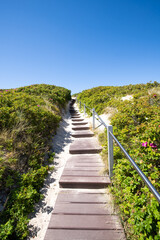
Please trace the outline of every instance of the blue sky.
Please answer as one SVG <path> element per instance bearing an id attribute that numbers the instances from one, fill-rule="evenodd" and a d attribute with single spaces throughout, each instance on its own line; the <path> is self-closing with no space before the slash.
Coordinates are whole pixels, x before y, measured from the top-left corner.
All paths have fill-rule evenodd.
<path id="1" fill-rule="evenodd" d="M 0 0 L 0 88 L 14 88 L 33 84 L 42 83 L 51 84 L 68 88 L 74 93 L 90 88 L 98 86 L 119 86 L 131 84 L 144 83 L 151 81 L 155 81 L 160 82 L 160 0 Z"/>

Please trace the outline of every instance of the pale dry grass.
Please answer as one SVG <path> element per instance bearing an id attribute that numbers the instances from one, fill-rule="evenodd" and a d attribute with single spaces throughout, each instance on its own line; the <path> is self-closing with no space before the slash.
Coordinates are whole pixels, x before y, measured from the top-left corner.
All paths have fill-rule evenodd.
<path id="1" fill-rule="evenodd" d="M 151 95 L 155 94 L 160 95 L 160 87 L 155 87 L 153 88 L 148 90 L 149 95 Z"/>
<path id="2" fill-rule="evenodd" d="M 104 110 L 104 114 L 108 114 L 108 119 L 111 120 L 111 119 L 118 111 L 118 109 L 113 107 L 106 107 Z"/>
<path id="3" fill-rule="evenodd" d="M 25 131 L 30 128 L 28 125 L 28 123 L 24 120 L 23 116 L 24 115 L 20 113 L 19 116 L 19 120 L 16 125 L 13 126 L 12 129 L 4 129 L 0 132 L 0 136 L 1 154 L 1 158 L 4 160 L 0 163 L 4 166 L 8 166 L 13 169 L 15 169 L 17 166 L 17 160 L 22 152 L 25 152 L 25 148 L 26 148 L 25 144 L 28 143 L 32 144 L 32 139 L 29 135 L 25 135 Z"/>
<path id="4" fill-rule="evenodd" d="M 17 158 L 16 157 L 16 152 L 14 150 L 10 150 L 6 149 L 6 144 L 10 144 L 11 137 L 11 133 L 9 131 L 5 130 L 3 130 L 0 134 L 0 144 L 2 147 L 0 153 L 0 160 L 1 158 L 0 164 L 0 168 L 5 167 L 9 167 L 13 169 L 17 168 L 16 167 Z"/>
<path id="5" fill-rule="evenodd" d="M 58 114 L 59 116 L 60 112 L 59 108 L 55 105 L 50 103 L 47 99 L 43 98 L 43 99 L 45 103 L 46 104 L 42 106 L 43 109 L 48 111 L 55 115 L 56 114 Z"/>
<path id="6" fill-rule="evenodd" d="M 11 137 L 11 132 L 8 130 L 5 129 L 1 131 L 0 134 L 0 144 L 1 144 L 7 141 L 8 138 Z"/>

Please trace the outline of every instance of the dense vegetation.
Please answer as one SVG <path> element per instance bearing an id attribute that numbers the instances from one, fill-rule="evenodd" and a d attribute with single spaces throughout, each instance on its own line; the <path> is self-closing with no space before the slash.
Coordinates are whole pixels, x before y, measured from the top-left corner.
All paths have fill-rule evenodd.
<path id="1" fill-rule="evenodd" d="M 18 88 L 19 89 L 1 90 L 0 93 L 0 195 L 1 204 L 3 205 L 3 209 L 0 214 L 0 239 L 4 240 L 7 239 L 25 239 L 28 233 L 28 214 L 33 211 L 35 202 L 38 202 L 41 197 L 39 190 L 43 185 L 44 179 L 48 172 L 49 171 L 47 153 L 52 155 L 49 148 L 49 142 L 51 139 L 51 135 L 55 134 L 61 118 L 61 112 L 70 98 L 70 91 L 61 87 L 57 87 L 53 85 L 49 85 L 41 84 Z"/>
<path id="2" fill-rule="evenodd" d="M 96 110 L 99 114 L 104 113 L 110 110 L 113 114 L 111 119 L 111 123 L 113 126 L 114 134 L 127 151 L 159 192 L 160 192 L 160 173 L 159 169 L 160 165 L 160 84 L 156 82 L 152 83 L 135 85 L 130 85 L 122 87 L 100 87 L 87 90 L 84 91 L 78 95 L 78 99 L 91 108 L 95 107 Z M 115 144 L 114 149 L 114 162 L 115 160 L 114 171 L 113 184 L 111 188 L 115 201 L 119 207 L 120 212 L 126 231 L 128 239 L 137 240 L 156 240 L 160 239 L 160 206 L 158 202 L 145 185 L 139 176 L 125 157 L 119 148 Z M 127 95 L 132 95 L 132 99 L 123 101 L 122 98 Z M 106 141 L 103 146 L 107 146 Z"/>

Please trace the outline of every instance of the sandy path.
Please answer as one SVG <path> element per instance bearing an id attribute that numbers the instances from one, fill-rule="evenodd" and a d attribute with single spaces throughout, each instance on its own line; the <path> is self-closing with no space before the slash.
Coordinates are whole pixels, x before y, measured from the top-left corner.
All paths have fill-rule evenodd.
<path id="1" fill-rule="evenodd" d="M 29 224 L 30 230 L 30 236 L 26 239 L 29 240 L 43 240 L 49 223 L 52 211 L 54 207 L 55 203 L 59 190 L 59 185 L 58 183 L 67 159 L 69 158 L 69 146 L 72 141 L 73 141 L 71 135 L 71 120 L 70 115 L 68 111 L 68 106 L 66 110 L 66 111 L 63 115 L 63 119 L 60 124 L 60 126 L 57 132 L 56 136 L 54 136 L 52 144 L 52 148 L 55 153 L 54 163 L 55 169 L 55 170 L 50 173 L 45 181 L 44 186 L 41 191 L 41 192 L 45 198 L 39 202 L 35 207 L 35 212 L 29 216 L 31 219 Z"/>
<path id="2" fill-rule="evenodd" d="M 54 136 L 52 144 L 52 148 L 55 153 L 54 164 L 55 170 L 50 173 L 45 181 L 44 186 L 41 191 L 44 197 L 44 199 L 39 202 L 35 207 L 35 212 L 29 215 L 31 219 L 29 224 L 30 230 L 30 234 L 27 240 L 44 240 L 45 234 L 51 217 L 52 211 L 54 207 L 59 190 L 59 180 L 63 170 L 66 162 L 70 155 L 69 150 L 70 143 L 74 140 L 71 136 L 71 120 L 69 112 L 67 107 L 66 111 L 63 115 L 63 119 L 60 124 L 60 126 L 57 132 L 56 136 Z M 106 114 L 104 115 L 100 115 L 107 125 L 110 123 L 109 119 L 110 115 Z M 107 193 L 107 198 L 111 198 L 110 197 L 109 191 L 105 189 L 98 189 L 99 192 Z M 104 131 L 104 126 L 101 126 L 95 131 L 99 133 Z M 92 125 L 92 118 L 85 116 L 86 120 Z M 96 127 L 100 124 L 96 119 Z M 92 191 L 92 189 L 88 191 Z"/>

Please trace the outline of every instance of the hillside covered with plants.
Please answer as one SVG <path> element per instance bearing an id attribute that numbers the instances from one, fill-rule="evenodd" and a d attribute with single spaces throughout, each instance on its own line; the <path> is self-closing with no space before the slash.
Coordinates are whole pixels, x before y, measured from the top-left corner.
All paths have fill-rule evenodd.
<path id="1" fill-rule="evenodd" d="M 62 110 L 70 99 L 70 91 L 64 88 L 51 85 L 42 84 L 38 85 L 33 85 L 16 89 L 0 90 L 0 209 L 0 239 L 4 240 L 13 239 L 25 239 L 28 233 L 28 214 L 32 212 L 34 208 L 34 204 L 40 200 L 41 196 L 39 191 L 49 170 L 48 164 L 53 154 L 50 152 L 50 144 L 51 138 L 55 133 L 61 119 Z"/>
<path id="2" fill-rule="evenodd" d="M 132 85 L 117 87 L 99 87 L 83 91 L 78 95 L 78 99 L 91 108 L 95 108 L 96 112 L 100 114 L 112 111 L 111 123 L 113 127 L 114 134 L 120 142 L 154 186 L 160 194 L 160 109 L 160 84 L 156 82 L 144 84 Z M 111 188 L 116 203 L 119 209 L 120 213 L 127 235 L 127 239 L 138 240 L 156 240 L 160 239 L 160 206 L 158 202 L 143 182 L 121 151 L 118 146 L 114 145 L 114 171 L 113 184 Z M 107 143 L 105 139 L 104 145 L 104 149 L 107 149 Z M 128 101 L 123 97 L 129 95 Z"/>

